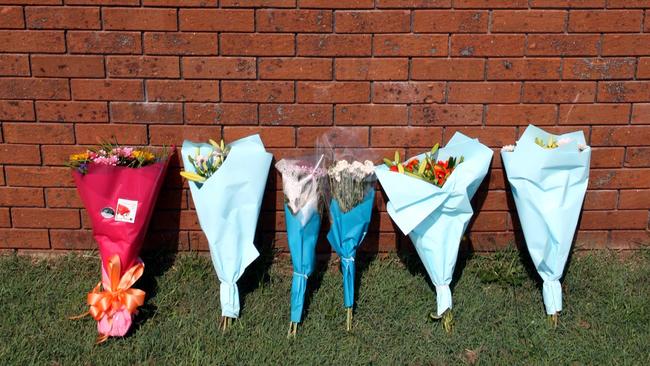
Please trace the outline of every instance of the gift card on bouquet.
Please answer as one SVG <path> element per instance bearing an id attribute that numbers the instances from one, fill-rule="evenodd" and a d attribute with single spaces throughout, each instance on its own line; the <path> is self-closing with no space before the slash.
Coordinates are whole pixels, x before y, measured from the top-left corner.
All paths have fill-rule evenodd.
<path id="1" fill-rule="evenodd" d="M 118 201 L 115 214 L 115 221 L 121 222 L 134 223 L 135 221 L 138 203 L 137 201 L 119 198 Z"/>

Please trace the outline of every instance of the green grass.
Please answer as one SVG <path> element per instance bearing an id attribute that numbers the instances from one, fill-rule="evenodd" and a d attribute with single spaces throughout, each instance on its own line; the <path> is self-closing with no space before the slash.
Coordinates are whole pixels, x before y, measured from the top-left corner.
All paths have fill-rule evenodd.
<path id="1" fill-rule="evenodd" d="M 286 259 L 272 264 L 262 260 L 255 263 L 241 282 L 242 317 L 226 335 L 218 330 L 219 304 L 218 283 L 209 259 L 198 255 L 158 256 L 147 258 L 145 276 L 137 285 L 149 293 L 130 336 L 95 345 L 96 326 L 91 318 L 73 321 L 66 317 L 84 312 L 85 293 L 94 286 L 99 277 L 98 258 L 93 254 L 44 259 L 9 255 L 0 257 L 0 364 L 162 364 L 473 364 L 650 364 L 650 251 L 640 251 L 624 259 L 615 253 L 597 252 L 572 256 L 564 282 L 564 308 L 558 329 L 550 329 L 543 309 L 540 286 L 529 267 L 523 265 L 515 250 L 490 256 L 475 256 L 459 260 L 456 281 L 453 287 L 455 328 L 453 334 L 445 334 L 440 324 L 428 320 L 428 314 L 435 309 L 435 295 L 417 258 L 405 255 L 367 262 L 358 269 L 360 284 L 353 331 L 346 334 L 340 274 L 336 270 L 322 271 L 310 284 L 314 289 L 308 305 L 308 312 L 296 339 L 287 339 L 289 315 L 290 267 Z"/>

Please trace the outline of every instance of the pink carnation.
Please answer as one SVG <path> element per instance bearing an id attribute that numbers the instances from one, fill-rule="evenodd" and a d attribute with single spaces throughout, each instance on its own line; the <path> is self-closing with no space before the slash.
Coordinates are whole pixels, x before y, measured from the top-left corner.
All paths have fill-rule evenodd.
<path id="1" fill-rule="evenodd" d="M 116 312 L 111 316 L 106 315 L 99 320 L 97 325 L 98 331 L 101 335 L 105 335 L 118 337 L 125 336 L 132 324 L 132 315 L 125 309 L 121 310 Z"/>

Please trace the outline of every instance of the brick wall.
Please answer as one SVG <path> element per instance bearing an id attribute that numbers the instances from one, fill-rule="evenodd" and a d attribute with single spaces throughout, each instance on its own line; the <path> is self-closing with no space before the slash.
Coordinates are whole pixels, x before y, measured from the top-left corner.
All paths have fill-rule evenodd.
<path id="1" fill-rule="evenodd" d="M 339 145 L 371 148 L 380 157 L 402 147 L 414 153 L 443 140 L 459 130 L 495 148 L 513 142 L 529 122 L 555 132 L 582 129 L 593 147 L 591 178 L 576 244 L 585 248 L 635 248 L 647 242 L 650 201 L 650 0 L 53 0 L 0 0 L 0 118 L 2 130 L 0 149 L 0 248 L 47 249 L 94 249 L 87 218 L 64 163 L 68 155 L 113 134 L 123 144 L 180 145 L 183 139 L 234 139 L 258 131 L 277 158 L 309 150 L 317 136 L 336 126 L 347 128 L 337 139 Z M 474 202 L 477 213 L 469 228 L 470 245 L 477 250 L 492 250 L 522 237 L 497 153 L 490 174 Z M 175 159 L 152 223 L 147 246 L 202 250 L 207 249 Z M 274 172 L 269 182 L 262 215 L 263 239 L 286 249 L 280 188 Z M 365 247 L 369 250 L 389 251 L 409 244 L 395 229 L 384 209 L 384 197 L 378 196 L 376 219 Z"/>

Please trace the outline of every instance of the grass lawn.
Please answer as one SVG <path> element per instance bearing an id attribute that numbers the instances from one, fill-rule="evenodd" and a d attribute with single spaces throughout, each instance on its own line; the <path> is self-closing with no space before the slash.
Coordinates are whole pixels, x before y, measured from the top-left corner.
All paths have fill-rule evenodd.
<path id="1" fill-rule="evenodd" d="M 321 270 L 310 283 L 312 289 L 305 319 L 296 339 L 287 339 L 291 271 L 288 260 L 257 260 L 241 281 L 242 317 L 226 335 L 218 329 L 219 308 L 218 283 L 209 258 L 191 254 L 150 256 L 145 259 L 147 267 L 144 278 L 135 286 L 147 291 L 148 297 L 129 336 L 95 346 L 96 326 L 90 317 L 74 321 L 66 317 L 84 312 L 85 295 L 99 280 L 99 261 L 95 253 L 45 259 L 9 255 L 0 257 L 0 365 L 44 364 L 270 364 L 474 364 L 641 364 L 650 365 L 650 250 L 636 252 L 623 259 L 616 253 L 596 252 L 572 256 L 564 282 L 564 309 L 557 329 L 551 329 L 547 323 L 537 278 L 515 251 L 459 259 L 453 290 L 455 327 L 452 334 L 446 334 L 440 324 L 428 319 L 428 314 L 435 309 L 435 296 L 417 256 L 401 255 L 359 263 L 358 276 L 360 280 L 353 332 L 346 333 L 340 273 L 335 269 Z"/>

